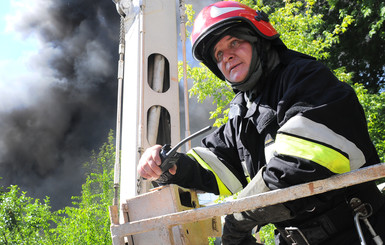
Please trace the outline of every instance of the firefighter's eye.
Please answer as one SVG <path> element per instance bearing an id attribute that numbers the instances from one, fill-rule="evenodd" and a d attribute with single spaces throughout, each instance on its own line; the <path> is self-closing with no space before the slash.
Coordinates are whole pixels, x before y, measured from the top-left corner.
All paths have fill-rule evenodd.
<path id="1" fill-rule="evenodd" d="M 223 58 L 223 53 L 224 52 L 221 51 L 217 52 L 216 57 L 216 59 L 217 63 L 221 62 Z"/>
<path id="2" fill-rule="evenodd" d="M 236 39 L 232 41 L 231 42 L 230 44 L 231 48 L 237 48 L 238 47 L 240 42 L 238 42 L 240 41 Z"/>

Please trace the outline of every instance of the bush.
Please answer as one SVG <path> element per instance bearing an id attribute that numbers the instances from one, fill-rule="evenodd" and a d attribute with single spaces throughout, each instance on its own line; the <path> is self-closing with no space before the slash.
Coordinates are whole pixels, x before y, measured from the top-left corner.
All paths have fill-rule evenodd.
<path id="1" fill-rule="evenodd" d="M 84 244 L 111 244 L 110 225 L 108 206 L 111 205 L 113 194 L 113 171 L 115 152 L 115 148 L 113 142 L 113 134 L 111 130 L 108 138 L 108 142 L 101 147 L 99 153 L 93 152 L 90 161 L 85 164 L 87 175 L 87 179 L 82 188 L 82 196 L 73 197 L 73 206 L 65 208 L 56 212 L 51 212 L 48 197 L 42 202 L 38 199 L 28 197 L 25 192 L 21 192 L 19 186 L 9 186 L 5 192 L 0 186 L 0 244 L 33 244 L 73 244 L 77 245 Z"/>
<path id="2" fill-rule="evenodd" d="M 73 197 L 73 207 L 67 207 L 58 211 L 55 222 L 58 226 L 50 231 L 56 238 L 55 244 L 112 244 L 110 232 L 110 223 L 108 207 L 112 203 L 113 193 L 113 169 L 115 158 L 115 147 L 113 143 L 114 140 L 112 130 L 108 138 L 108 142 L 101 147 L 99 153 L 93 152 L 90 162 L 85 163 L 85 167 L 88 173 L 86 182 L 82 187 L 82 195 L 78 197 Z"/>
<path id="3" fill-rule="evenodd" d="M 7 188 L 8 191 L 1 192 L 0 199 L 0 244 L 45 244 L 49 242 L 49 231 L 51 227 L 53 216 L 50 209 L 48 196 L 42 203 L 39 199 L 34 199 L 27 196 L 25 192 L 21 192 L 20 187 L 13 185 Z"/>

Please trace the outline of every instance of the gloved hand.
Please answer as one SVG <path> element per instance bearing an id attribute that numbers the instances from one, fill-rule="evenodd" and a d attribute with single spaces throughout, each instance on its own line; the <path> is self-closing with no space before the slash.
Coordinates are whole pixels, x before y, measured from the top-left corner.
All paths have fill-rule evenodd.
<path id="1" fill-rule="evenodd" d="M 245 242 L 250 240 L 252 229 L 258 225 L 268 224 L 266 223 L 280 222 L 292 218 L 291 211 L 282 204 L 276 204 L 276 205 L 245 211 L 240 213 L 236 213 L 226 216 L 225 221 L 222 239 L 224 245 L 249 244 Z M 269 189 L 266 185 L 262 177 L 262 174 L 265 168 L 262 168 L 247 186 L 239 193 L 238 198 L 242 198 L 269 191 Z"/>
<path id="2" fill-rule="evenodd" d="M 175 152 L 171 154 L 167 155 L 171 149 L 171 147 L 169 144 L 165 144 L 161 149 L 159 153 L 161 160 L 161 165 L 159 166 L 163 173 L 161 175 L 156 181 L 157 183 L 162 184 L 166 184 L 173 176 L 168 170 L 176 165 L 177 162 L 181 156 L 181 153 Z"/>
<path id="3" fill-rule="evenodd" d="M 178 161 L 180 157 L 180 153 L 176 152 L 170 153 L 171 147 L 169 144 L 165 144 L 161 149 L 159 153 L 160 154 L 161 162 L 162 160 L 160 167 L 163 173 L 164 172 L 165 172 L 175 165 L 177 161 Z"/>
<path id="4" fill-rule="evenodd" d="M 254 245 L 258 244 L 254 236 L 252 236 L 251 232 L 255 226 L 256 222 L 245 217 L 240 217 L 244 214 L 240 213 L 228 215 L 225 218 L 224 229 L 223 227 L 222 244 L 225 245 L 249 245 L 253 244 Z M 236 218 L 234 216 L 241 216 Z"/>
<path id="5" fill-rule="evenodd" d="M 162 174 L 161 175 L 157 180 L 154 181 L 161 185 L 163 185 L 168 184 L 169 180 L 174 176 L 168 171 L 166 171 Z"/>

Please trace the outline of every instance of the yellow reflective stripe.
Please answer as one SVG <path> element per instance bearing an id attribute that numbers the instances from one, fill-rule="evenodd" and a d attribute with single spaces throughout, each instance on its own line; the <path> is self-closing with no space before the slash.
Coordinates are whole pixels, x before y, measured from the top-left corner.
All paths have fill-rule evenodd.
<path id="1" fill-rule="evenodd" d="M 188 152 L 187 155 L 190 155 L 195 158 L 202 167 L 206 169 L 211 171 L 215 176 L 217 183 L 219 191 L 219 195 L 225 196 L 229 196 L 232 195 L 231 191 L 228 189 L 218 176 L 208 164 L 194 151 L 192 150 Z"/>
<path id="2" fill-rule="evenodd" d="M 310 119 L 300 115 L 296 115 L 288 120 L 279 130 L 279 131 L 287 134 L 296 136 L 296 135 L 305 137 L 307 139 L 314 142 L 322 142 L 323 145 L 329 145 L 340 151 L 338 152 L 343 152 L 345 156 L 349 159 L 350 170 L 354 170 L 359 168 L 365 164 L 366 160 L 365 156 L 361 149 L 353 142 L 329 128 L 325 125 L 311 120 Z"/>
<path id="3" fill-rule="evenodd" d="M 276 139 L 275 148 L 276 146 L 276 152 L 280 154 L 298 157 L 316 162 L 316 163 L 325 167 L 331 171 L 339 174 L 351 171 L 350 170 L 350 166 L 349 159 L 337 151 L 323 145 L 316 143 L 292 136 L 287 135 L 283 134 L 277 134 Z"/>

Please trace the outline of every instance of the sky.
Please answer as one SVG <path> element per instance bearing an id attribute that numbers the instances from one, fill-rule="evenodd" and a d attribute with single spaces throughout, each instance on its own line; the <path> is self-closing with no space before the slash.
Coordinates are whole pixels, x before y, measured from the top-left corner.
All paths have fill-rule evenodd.
<path id="1" fill-rule="evenodd" d="M 1 30 L 0 35 L 0 44 L 2 48 L 0 55 L 0 60 L 4 63 L 15 62 L 15 56 L 20 57 L 23 53 L 34 50 L 36 48 L 35 44 L 31 39 L 26 41 L 12 29 L 11 16 L 17 9 L 17 3 L 14 1 L 4 0 L 0 2 L 0 13 L 1 19 L 0 26 Z"/>
<path id="2" fill-rule="evenodd" d="M 0 56 L 0 94 L 2 101 L 0 104 L 0 111 L 8 110 L 14 107 L 27 103 L 28 91 L 28 87 L 23 84 L 24 77 L 36 76 L 33 72 L 30 62 L 30 57 L 37 53 L 38 45 L 37 39 L 32 36 L 22 36 L 24 35 L 16 30 L 14 25 L 16 22 L 14 17 L 19 15 L 21 9 L 26 6 L 25 1 L 17 0 L 2 0 L 0 3 L 0 45 L 1 49 Z M 30 82 L 34 79 L 28 79 Z"/>

